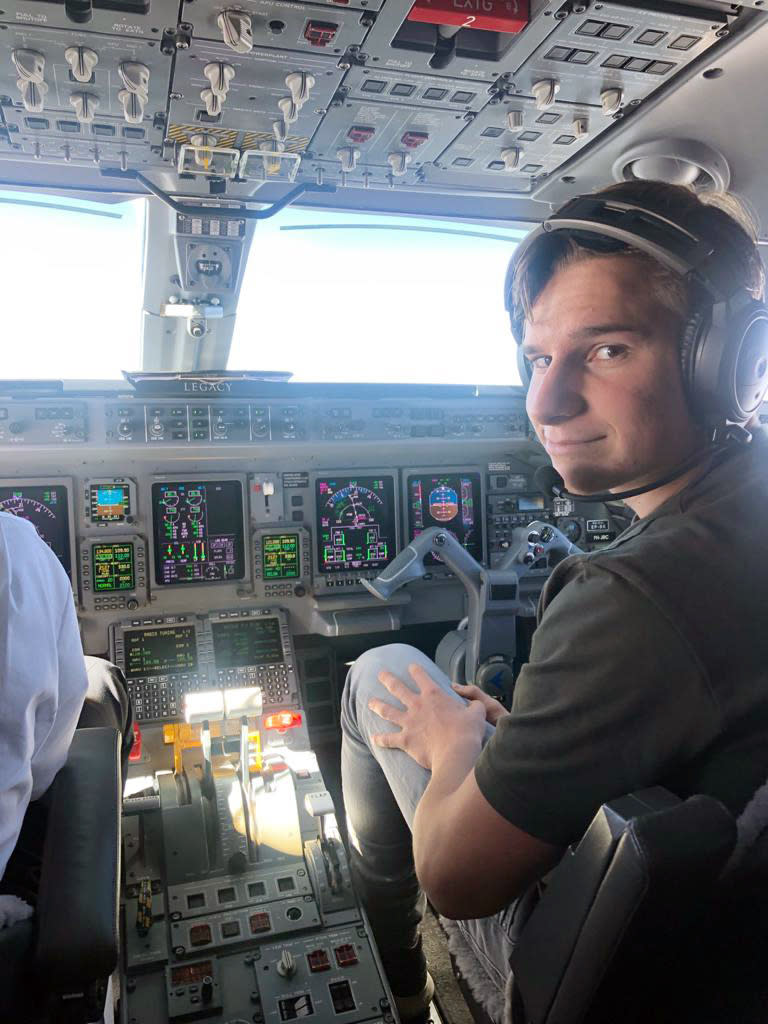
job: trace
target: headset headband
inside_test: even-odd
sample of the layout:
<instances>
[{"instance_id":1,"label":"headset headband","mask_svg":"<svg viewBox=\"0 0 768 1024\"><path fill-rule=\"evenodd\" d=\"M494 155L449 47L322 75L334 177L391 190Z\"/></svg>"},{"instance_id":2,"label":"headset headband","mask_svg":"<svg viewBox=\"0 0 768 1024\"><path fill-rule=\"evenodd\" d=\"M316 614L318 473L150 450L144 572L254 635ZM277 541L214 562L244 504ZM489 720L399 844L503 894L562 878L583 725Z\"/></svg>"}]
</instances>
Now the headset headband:
<instances>
[{"instance_id":1,"label":"headset headband","mask_svg":"<svg viewBox=\"0 0 768 1024\"><path fill-rule=\"evenodd\" d=\"M650 256L679 275L694 280L706 289L713 302L727 301L737 292L744 289L741 275L716 253L712 245L663 215L632 202L606 197L585 195L576 197L568 202L526 237L517 249L508 269L505 284L505 308L512 315L511 290L516 268L522 256L540 236L556 231L566 231L572 234L596 235L636 249Z\"/></svg>"}]
</instances>

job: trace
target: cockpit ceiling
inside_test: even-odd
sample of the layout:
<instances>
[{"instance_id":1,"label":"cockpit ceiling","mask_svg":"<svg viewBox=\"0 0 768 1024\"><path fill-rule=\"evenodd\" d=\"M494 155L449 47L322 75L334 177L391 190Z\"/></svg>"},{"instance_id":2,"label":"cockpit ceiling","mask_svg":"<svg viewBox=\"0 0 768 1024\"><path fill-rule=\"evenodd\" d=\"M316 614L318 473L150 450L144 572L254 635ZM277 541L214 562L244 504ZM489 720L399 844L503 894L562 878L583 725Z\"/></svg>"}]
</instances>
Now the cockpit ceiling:
<instances>
[{"instance_id":1,"label":"cockpit ceiling","mask_svg":"<svg viewBox=\"0 0 768 1024\"><path fill-rule=\"evenodd\" d=\"M432 210L454 196L453 210L519 217L579 185L611 180L614 174L632 174L632 163L590 157L618 144L620 154L652 140L658 144L644 167L677 166L682 180L720 186L731 181L730 166L717 147L717 128L696 111L717 86L709 72L768 31L760 0L740 6L720 2L631 4L511 0L222 0L66 0L10 0L0 12L0 178L5 185L41 185L141 193L135 170L174 195L271 201L301 182L334 185L337 192L313 197L324 205ZM694 98L672 129L689 148L660 152L654 126L685 89ZM755 83L762 79L762 68L753 67Z\"/></svg>"}]
</instances>

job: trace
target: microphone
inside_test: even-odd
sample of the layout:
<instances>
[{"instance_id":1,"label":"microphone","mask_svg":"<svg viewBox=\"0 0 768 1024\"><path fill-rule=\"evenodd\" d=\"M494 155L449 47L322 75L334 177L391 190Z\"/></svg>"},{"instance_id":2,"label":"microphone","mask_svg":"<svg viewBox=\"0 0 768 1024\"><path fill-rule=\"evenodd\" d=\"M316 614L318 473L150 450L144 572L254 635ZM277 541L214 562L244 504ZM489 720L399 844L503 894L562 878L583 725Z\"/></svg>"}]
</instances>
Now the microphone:
<instances>
[{"instance_id":1,"label":"microphone","mask_svg":"<svg viewBox=\"0 0 768 1024\"><path fill-rule=\"evenodd\" d=\"M623 491L612 492L607 491L590 494L574 494L566 490L563 479L556 469L550 465L539 467L534 474L534 482L538 489L548 498L566 498L576 502L604 502L621 501L654 490L671 482L688 472L707 457L723 454L735 446L727 444L705 448L695 453L666 474L647 484Z\"/></svg>"}]
</instances>

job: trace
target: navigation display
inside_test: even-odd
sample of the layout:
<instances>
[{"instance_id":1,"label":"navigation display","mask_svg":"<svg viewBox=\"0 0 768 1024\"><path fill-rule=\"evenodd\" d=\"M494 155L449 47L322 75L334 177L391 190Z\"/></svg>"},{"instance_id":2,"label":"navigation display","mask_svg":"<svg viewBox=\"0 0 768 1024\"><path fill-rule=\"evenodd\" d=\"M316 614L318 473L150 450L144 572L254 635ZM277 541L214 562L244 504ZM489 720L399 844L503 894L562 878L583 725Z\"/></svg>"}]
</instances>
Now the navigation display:
<instances>
[{"instance_id":1,"label":"navigation display","mask_svg":"<svg viewBox=\"0 0 768 1024\"><path fill-rule=\"evenodd\" d=\"M407 479L409 526L409 536L411 540L429 527L441 527L450 532L477 561L482 561L482 546L480 473L448 472L434 475L430 474L409 475ZM441 561L430 554L425 560L425 564L437 565Z\"/></svg>"},{"instance_id":2,"label":"navigation display","mask_svg":"<svg viewBox=\"0 0 768 1024\"><path fill-rule=\"evenodd\" d=\"M89 492L88 499L91 523L96 524L123 523L132 513L130 505L130 486L126 483L89 484Z\"/></svg>"},{"instance_id":3,"label":"navigation display","mask_svg":"<svg viewBox=\"0 0 768 1024\"><path fill-rule=\"evenodd\" d=\"M68 499L67 487L56 484L37 485L10 487L0 487L0 510L18 516L31 522L40 536L51 548L69 575L71 570L71 556Z\"/></svg>"},{"instance_id":4,"label":"navigation display","mask_svg":"<svg viewBox=\"0 0 768 1024\"><path fill-rule=\"evenodd\" d=\"M216 670L263 664L278 663L284 661L284 656L278 619L274 617L256 619L212 622L212 630Z\"/></svg>"},{"instance_id":5,"label":"navigation display","mask_svg":"<svg viewBox=\"0 0 768 1024\"><path fill-rule=\"evenodd\" d=\"M138 630L129 630L124 633L126 675L128 679L172 673L194 672L197 668L197 653L195 627L182 625Z\"/></svg>"},{"instance_id":6,"label":"navigation display","mask_svg":"<svg viewBox=\"0 0 768 1024\"><path fill-rule=\"evenodd\" d=\"M135 589L134 546L132 542L120 542L118 543L93 543L91 552L93 589L97 593L130 591Z\"/></svg>"},{"instance_id":7,"label":"navigation display","mask_svg":"<svg viewBox=\"0 0 768 1024\"><path fill-rule=\"evenodd\" d=\"M152 488L155 547L155 577L158 584L210 583L243 579L245 575L245 553L241 483L235 480L213 481L156 482Z\"/></svg>"},{"instance_id":8,"label":"navigation display","mask_svg":"<svg viewBox=\"0 0 768 1024\"><path fill-rule=\"evenodd\" d=\"M318 567L323 574L354 570L380 569L393 559L396 553L394 482L392 476L340 476L317 478L316 483L318 554Z\"/></svg>"},{"instance_id":9,"label":"navigation display","mask_svg":"<svg viewBox=\"0 0 768 1024\"><path fill-rule=\"evenodd\" d=\"M282 580L297 579L300 574L299 545L299 537L297 533L263 535L261 539L262 553L262 572L264 580Z\"/></svg>"}]
</instances>

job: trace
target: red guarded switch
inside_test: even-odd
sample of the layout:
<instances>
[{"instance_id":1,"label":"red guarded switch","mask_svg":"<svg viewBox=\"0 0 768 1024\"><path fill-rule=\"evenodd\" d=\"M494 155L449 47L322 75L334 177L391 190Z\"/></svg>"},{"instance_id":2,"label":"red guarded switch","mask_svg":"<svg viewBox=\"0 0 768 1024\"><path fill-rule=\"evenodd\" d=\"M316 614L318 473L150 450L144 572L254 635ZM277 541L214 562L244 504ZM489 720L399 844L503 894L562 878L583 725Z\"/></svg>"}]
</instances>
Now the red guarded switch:
<instances>
[{"instance_id":1,"label":"red guarded switch","mask_svg":"<svg viewBox=\"0 0 768 1024\"><path fill-rule=\"evenodd\" d=\"M317 949L306 954L310 971L313 973L321 972L330 969L331 965L328 954L325 949Z\"/></svg>"},{"instance_id":2,"label":"red guarded switch","mask_svg":"<svg viewBox=\"0 0 768 1024\"><path fill-rule=\"evenodd\" d=\"M518 33L526 27L530 19L530 0L416 0L408 16L408 20L434 24L455 25L464 28L485 30L506 33Z\"/></svg>"},{"instance_id":3,"label":"red guarded switch","mask_svg":"<svg viewBox=\"0 0 768 1024\"><path fill-rule=\"evenodd\" d=\"M350 944L344 944L334 949L337 963L339 967L346 967L358 963L358 957L354 946Z\"/></svg>"},{"instance_id":4,"label":"red guarded switch","mask_svg":"<svg viewBox=\"0 0 768 1024\"><path fill-rule=\"evenodd\" d=\"M134 722L133 728L134 740L129 756L129 761L133 762L140 761L142 756L142 738L140 729L138 724Z\"/></svg>"},{"instance_id":5,"label":"red guarded switch","mask_svg":"<svg viewBox=\"0 0 768 1024\"><path fill-rule=\"evenodd\" d=\"M401 144L407 148L412 149L416 149L425 143L429 138L428 133L419 131L406 131L401 138Z\"/></svg>"},{"instance_id":6,"label":"red guarded switch","mask_svg":"<svg viewBox=\"0 0 768 1024\"><path fill-rule=\"evenodd\" d=\"M334 23L311 20L307 22L304 32L304 37L312 46L319 47L326 47L333 42L338 31L338 25Z\"/></svg>"},{"instance_id":7,"label":"red guarded switch","mask_svg":"<svg viewBox=\"0 0 768 1024\"><path fill-rule=\"evenodd\" d=\"M354 125L349 128L347 134L347 138L352 142L358 144L364 143L370 140L375 134L375 128L370 126Z\"/></svg>"}]
</instances>

